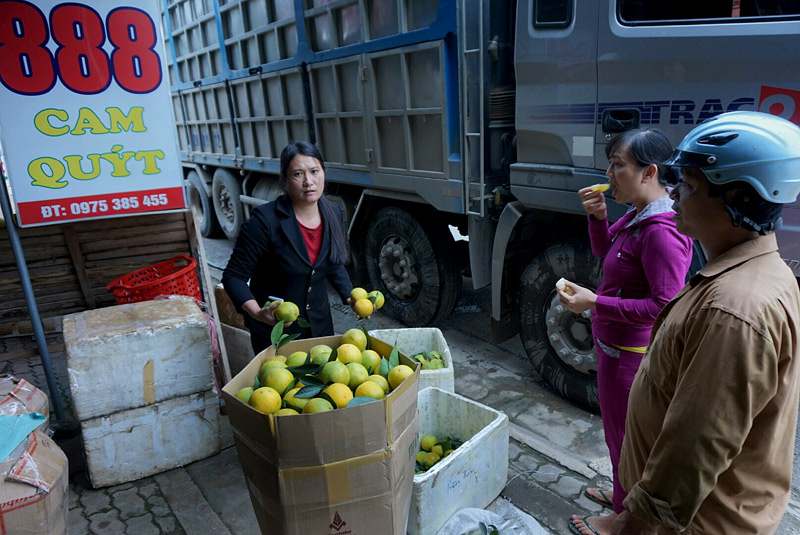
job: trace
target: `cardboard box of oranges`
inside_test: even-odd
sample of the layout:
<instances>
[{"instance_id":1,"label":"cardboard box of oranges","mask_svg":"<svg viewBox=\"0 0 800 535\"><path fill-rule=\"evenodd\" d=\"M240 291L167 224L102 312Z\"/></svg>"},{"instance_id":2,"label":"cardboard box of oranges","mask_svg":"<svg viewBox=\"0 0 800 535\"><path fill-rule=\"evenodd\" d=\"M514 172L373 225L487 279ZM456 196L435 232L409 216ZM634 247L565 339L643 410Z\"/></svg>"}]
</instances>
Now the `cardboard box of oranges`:
<instances>
[{"instance_id":1,"label":"cardboard box of oranges","mask_svg":"<svg viewBox=\"0 0 800 535\"><path fill-rule=\"evenodd\" d=\"M417 397L419 366L405 355L397 354L394 363L410 367L402 379L388 377L392 384L385 395L369 398L370 386L360 389L353 382L352 406L334 407L341 400L344 378L335 379L340 366L334 365L323 375L324 359L316 358L317 373L310 375L312 348L325 345L332 349L328 362L353 360L352 348L344 347L339 355L338 348L349 341L340 335L290 342L280 347L280 356L286 357L290 364L301 361L300 353L309 354L305 366L281 366L274 345L260 353L223 388L223 397L251 498L262 533L291 535L313 533L376 533L399 535L406 533L414 473L417 432ZM311 375L324 378L325 386L308 399L293 398L305 386L316 386ZM369 337L365 342L387 362L393 348L383 342ZM303 384L299 386L287 380L286 370L292 371ZM351 375L356 377L360 368L347 361ZM380 374L379 364L369 363L368 371ZM273 400L278 389L282 400ZM314 400L314 407L304 408ZM272 367L285 371L272 372Z\"/></svg>"}]
</instances>

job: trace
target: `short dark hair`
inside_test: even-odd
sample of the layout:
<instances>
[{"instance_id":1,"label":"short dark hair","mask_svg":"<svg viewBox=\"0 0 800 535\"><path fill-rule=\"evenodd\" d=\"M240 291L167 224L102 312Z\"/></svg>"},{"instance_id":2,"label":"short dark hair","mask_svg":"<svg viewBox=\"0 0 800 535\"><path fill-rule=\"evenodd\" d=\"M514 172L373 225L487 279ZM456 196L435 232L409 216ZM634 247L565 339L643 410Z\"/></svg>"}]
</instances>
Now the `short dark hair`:
<instances>
[{"instance_id":1,"label":"short dark hair","mask_svg":"<svg viewBox=\"0 0 800 535\"><path fill-rule=\"evenodd\" d=\"M323 194L320 199L318 205L323 220L330 232L330 260L336 264L347 264L349 259L348 244L344 229L344 221L335 208L334 203ZM305 141L292 141L283 148L280 157L280 175L279 182L282 188L286 191L289 167L293 159L297 156L305 156L315 158L324 170L325 164L321 151L312 143Z\"/></svg>"},{"instance_id":2,"label":"short dark hair","mask_svg":"<svg viewBox=\"0 0 800 535\"><path fill-rule=\"evenodd\" d=\"M657 166L659 183L663 186L674 184L675 180L672 170L663 163L673 154L673 147L670 141L661 131L654 129L641 130L637 129L626 131L619 134L609 141L605 148L606 156L610 159L613 154L620 151L630 154L631 158L642 168L652 164Z\"/></svg>"}]
</instances>

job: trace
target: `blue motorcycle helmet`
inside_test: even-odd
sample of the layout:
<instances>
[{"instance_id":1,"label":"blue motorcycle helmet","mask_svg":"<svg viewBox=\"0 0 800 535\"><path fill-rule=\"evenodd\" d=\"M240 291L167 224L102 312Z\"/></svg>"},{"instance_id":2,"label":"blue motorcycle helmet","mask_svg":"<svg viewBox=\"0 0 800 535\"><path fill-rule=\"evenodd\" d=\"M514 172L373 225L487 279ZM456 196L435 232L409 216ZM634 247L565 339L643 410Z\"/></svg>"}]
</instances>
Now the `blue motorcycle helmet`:
<instances>
[{"instance_id":1,"label":"blue motorcycle helmet","mask_svg":"<svg viewBox=\"0 0 800 535\"><path fill-rule=\"evenodd\" d=\"M800 194L800 127L783 118L762 112L738 111L718 115L697 126L685 136L665 165L675 168L695 168L700 170L715 190L728 189L742 183L748 184L760 199L749 199L741 206L725 205L735 225L749 228L762 234L775 229L779 221L781 205L794 202ZM749 215L742 212L754 212Z\"/></svg>"}]
</instances>

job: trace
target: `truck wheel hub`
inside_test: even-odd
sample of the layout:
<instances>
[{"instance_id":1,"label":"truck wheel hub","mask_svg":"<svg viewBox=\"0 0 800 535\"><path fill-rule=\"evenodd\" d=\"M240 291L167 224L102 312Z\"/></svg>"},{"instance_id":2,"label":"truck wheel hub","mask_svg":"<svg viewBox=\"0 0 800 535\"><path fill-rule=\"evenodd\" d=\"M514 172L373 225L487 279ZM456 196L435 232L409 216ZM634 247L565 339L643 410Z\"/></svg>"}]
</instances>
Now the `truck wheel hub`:
<instances>
[{"instance_id":1,"label":"truck wheel hub","mask_svg":"<svg viewBox=\"0 0 800 535\"><path fill-rule=\"evenodd\" d=\"M596 360L593 348L591 329L591 315L588 310L579 315L574 314L561 304L557 294L554 295L546 312L546 325L549 342L560 360L567 366L583 373L597 372Z\"/></svg>"},{"instance_id":2,"label":"truck wheel hub","mask_svg":"<svg viewBox=\"0 0 800 535\"><path fill-rule=\"evenodd\" d=\"M390 237L382 245L378 262L381 278L389 291L400 299L407 300L412 299L418 291L419 277L416 268L416 260L406 241L399 237Z\"/></svg>"}]
</instances>

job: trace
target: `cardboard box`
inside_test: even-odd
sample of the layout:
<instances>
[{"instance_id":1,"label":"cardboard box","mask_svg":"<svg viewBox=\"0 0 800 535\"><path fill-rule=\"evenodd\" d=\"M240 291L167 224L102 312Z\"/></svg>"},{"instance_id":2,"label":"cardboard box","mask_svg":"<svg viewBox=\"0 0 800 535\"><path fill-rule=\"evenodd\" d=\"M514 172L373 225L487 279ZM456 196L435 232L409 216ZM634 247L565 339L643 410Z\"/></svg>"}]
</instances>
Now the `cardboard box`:
<instances>
[{"instance_id":1,"label":"cardboard box","mask_svg":"<svg viewBox=\"0 0 800 535\"><path fill-rule=\"evenodd\" d=\"M243 317L236 309L232 301L220 282L215 288L215 299L219 316L220 323L232 326L242 330L246 330Z\"/></svg>"},{"instance_id":2,"label":"cardboard box","mask_svg":"<svg viewBox=\"0 0 800 535\"><path fill-rule=\"evenodd\" d=\"M211 344L207 317L191 297L180 297L113 306L68 315L63 318L63 329L71 391L76 415L81 421L211 389L213 385Z\"/></svg>"},{"instance_id":3,"label":"cardboard box","mask_svg":"<svg viewBox=\"0 0 800 535\"><path fill-rule=\"evenodd\" d=\"M10 375L0 375L0 415L10 415L27 414L35 412L42 413L45 417L43 421L42 429L46 429L48 424L49 416L49 401L46 395L40 390L23 378L17 378Z\"/></svg>"},{"instance_id":4,"label":"cardboard box","mask_svg":"<svg viewBox=\"0 0 800 535\"><path fill-rule=\"evenodd\" d=\"M85 449L89 478L93 487L103 487L140 479L144 477L182 466L218 453L220 449L219 408L219 398L212 390L205 392L174 398L154 404L88 420L82 421L81 426Z\"/></svg>"},{"instance_id":5,"label":"cardboard box","mask_svg":"<svg viewBox=\"0 0 800 535\"><path fill-rule=\"evenodd\" d=\"M230 368L231 376L238 374L250 361L254 356L249 332L223 323L221 324L222 330L222 336L224 340Z\"/></svg>"},{"instance_id":6,"label":"cardboard box","mask_svg":"<svg viewBox=\"0 0 800 535\"><path fill-rule=\"evenodd\" d=\"M67 495L68 489L67 458L57 445L43 432L33 431L9 457L0 461L0 535L61 535L66 533L68 509Z\"/></svg>"},{"instance_id":7,"label":"cardboard box","mask_svg":"<svg viewBox=\"0 0 800 535\"><path fill-rule=\"evenodd\" d=\"M417 440L417 393L419 369L383 400L359 406L322 413L280 417L259 413L233 396L239 389L252 385L263 360L276 353L273 346L258 355L224 387L223 393L239 456L262 533L273 535L341 534L380 533L384 535L404 535L406 531L414 472L415 445ZM333 336L287 343L280 351L285 354L297 351L307 351L318 343L338 347L341 337ZM370 345L384 355L389 349L387 344L370 338ZM414 366L410 359L401 355L401 362Z\"/></svg>"}]
</instances>

